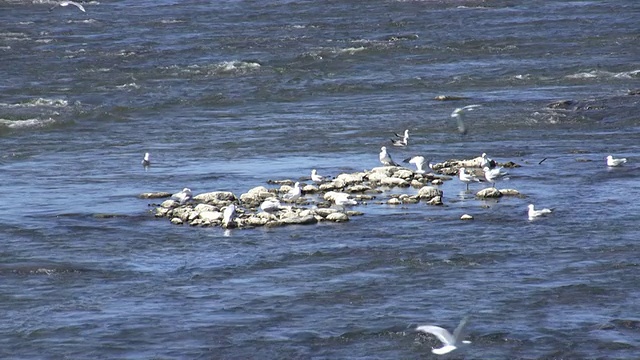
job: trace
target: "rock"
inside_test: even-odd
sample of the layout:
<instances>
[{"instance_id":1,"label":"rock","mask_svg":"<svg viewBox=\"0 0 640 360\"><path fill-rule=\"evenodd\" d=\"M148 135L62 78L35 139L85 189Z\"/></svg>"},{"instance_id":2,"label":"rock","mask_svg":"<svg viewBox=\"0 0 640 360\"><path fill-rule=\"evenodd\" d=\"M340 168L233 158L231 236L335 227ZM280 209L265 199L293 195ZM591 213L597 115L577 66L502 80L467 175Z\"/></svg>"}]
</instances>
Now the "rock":
<instances>
[{"instance_id":1,"label":"rock","mask_svg":"<svg viewBox=\"0 0 640 360\"><path fill-rule=\"evenodd\" d=\"M375 173L376 174L383 174L389 177L396 171L397 171L398 167L392 166L383 166L379 167L376 167L370 170L371 171L367 174L370 180L370 176Z\"/></svg>"},{"instance_id":2,"label":"rock","mask_svg":"<svg viewBox=\"0 0 640 360\"><path fill-rule=\"evenodd\" d=\"M252 203L250 204L260 203L266 199L274 196L274 194L267 189L267 188L263 186L259 186L251 189L246 193L241 194L240 199L243 203Z\"/></svg>"},{"instance_id":3,"label":"rock","mask_svg":"<svg viewBox=\"0 0 640 360\"><path fill-rule=\"evenodd\" d=\"M154 199L171 197L173 193L163 192L150 192L146 193L143 193L139 195L138 194L138 198L145 199Z\"/></svg>"},{"instance_id":4,"label":"rock","mask_svg":"<svg viewBox=\"0 0 640 360\"><path fill-rule=\"evenodd\" d=\"M389 205L401 205L402 203L402 201L398 198L392 198L387 201L388 206Z\"/></svg>"},{"instance_id":5,"label":"rock","mask_svg":"<svg viewBox=\"0 0 640 360\"><path fill-rule=\"evenodd\" d=\"M505 168L515 168L520 167L522 166L511 161L508 162L499 164L501 166Z\"/></svg>"},{"instance_id":6,"label":"rock","mask_svg":"<svg viewBox=\"0 0 640 360\"><path fill-rule=\"evenodd\" d=\"M199 204L195 206L194 211L200 213L200 212L209 211L219 211L219 208L216 207L211 205L205 204Z\"/></svg>"},{"instance_id":7,"label":"rock","mask_svg":"<svg viewBox=\"0 0 640 360\"><path fill-rule=\"evenodd\" d=\"M179 206L179 202L170 199L163 201L160 205L161 207L169 209L172 208Z\"/></svg>"},{"instance_id":8,"label":"rock","mask_svg":"<svg viewBox=\"0 0 640 360\"><path fill-rule=\"evenodd\" d=\"M338 186L337 188L335 182L328 182L330 183L325 183L320 185L319 187L319 191L324 192L334 190L339 188Z\"/></svg>"},{"instance_id":9,"label":"rock","mask_svg":"<svg viewBox=\"0 0 640 360\"><path fill-rule=\"evenodd\" d=\"M236 196L232 192L224 191L213 191L215 192L210 192L196 195L193 200L204 203L211 203L216 204L224 202L232 202L237 200Z\"/></svg>"},{"instance_id":10,"label":"rock","mask_svg":"<svg viewBox=\"0 0 640 360\"><path fill-rule=\"evenodd\" d=\"M344 222L349 220L349 218L346 213L340 212L334 212L336 213L329 214L326 218L326 220L330 221L339 222Z\"/></svg>"},{"instance_id":11,"label":"rock","mask_svg":"<svg viewBox=\"0 0 640 360\"><path fill-rule=\"evenodd\" d=\"M317 214L325 218L329 215L334 213L338 212L338 210L330 208L326 208L322 209L318 208L320 209L315 209L316 214Z\"/></svg>"},{"instance_id":12,"label":"rock","mask_svg":"<svg viewBox=\"0 0 640 360\"><path fill-rule=\"evenodd\" d=\"M306 194L307 193L314 193L318 192L319 188L313 185L304 185L306 186L302 187L302 192Z\"/></svg>"},{"instance_id":13,"label":"rock","mask_svg":"<svg viewBox=\"0 0 640 360\"><path fill-rule=\"evenodd\" d=\"M427 202L428 205L443 205L442 198L441 196L436 196Z\"/></svg>"},{"instance_id":14,"label":"rock","mask_svg":"<svg viewBox=\"0 0 640 360\"><path fill-rule=\"evenodd\" d=\"M350 193L359 192L364 192L372 190L373 189L369 186L368 186L361 184L356 184L358 185L349 186L349 187L345 189L345 191Z\"/></svg>"},{"instance_id":15,"label":"rock","mask_svg":"<svg viewBox=\"0 0 640 360\"><path fill-rule=\"evenodd\" d=\"M373 172L368 175L368 177L369 181L373 183L379 183L384 179L388 178L391 176L383 172Z\"/></svg>"},{"instance_id":16,"label":"rock","mask_svg":"<svg viewBox=\"0 0 640 360\"><path fill-rule=\"evenodd\" d=\"M183 220L177 217L175 217L171 219L171 223L178 225L183 224Z\"/></svg>"},{"instance_id":17,"label":"rock","mask_svg":"<svg viewBox=\"0 0 640 360\"><path fill-rule=\"evenodd\" d=\"M441 185L443 184L443 180L441 179L434 179L431 183L434 185Z\"/></svg>"},{"instance_id":18,"label":"rock","mask_svg":"<svg viewBox=\"0 0 640 360\"><path fill-rule=\"evenodd\" d=\"M264 226L269 220L269 219L265 217L255 216L251 216L246 220L246 224L250 225L251 226Z\"/></svg>"},{"instance_id":19,"label":"rock","mask_svg":"<svg viewBox=\"0 0 640 360\"><path fill-rule=\"evenodd\" d=\"M504 195L501 192L495 188L491 187L492 188L486 188L481 190L476 193L476 196L480 198L498 198Z\"/></svg>"},{"instance_id":20,"label":"rock","mask_svg":"<svg viewBox=\"0 0 640 360\"><path fill-rule=\"evenodd\" d=\"M365 180L364 179L365 174L363 173L353 173L351 174L341 174L336 177L335 181L340 181L344 184L347 185L351 185L361 183Z\"/></svg>"},{"instance_id":21,"label":"rock","mask_svg":"<svg viewBox=\"0 0 640 360\"><path fill-rule=\"evenodd\" d=\"M439 95L434 97L434 100L441 101L451 101L467 99L466 97L457 96L447 95Z\"/></svg>"},{"instance_id":22,"label":"rock","mask_svg":"<svg viewBox=\"0 0 640 360\"><path fill-rule=\"evenodd\" d=\"M499 190L502 195L509 196L516 196L520 195L519 191L518 191L514 189L501 189Z\"/></svg>"},{"instance_id":23,"label":"rock","mask_svg":"<svg viewBox=\"0 0 640 360\"><path fill-rule=\"evenodd\" d=\"M168 214L171 210L167 208L163 207L158 207L157 209L156 207L155 217L163 217L168 216Z\"/></svg>"},{"instance_id":24,"label":"rock","mask_svg":"<svg viewBox=\"0 0 640 360\"><path fill-rule=\"evenodd\" d=\"M199 218L206 222L212 223L222 221L223 217L223 213L218 211L203 211L198 214Z\"/></svg>"},{"instance_id":25,"label":"rock","mask_svg":"<svg viewBox=\"0 0 640 360\"><path fill-rule=\"evenodd\" d=\"M299 216L282 219L280 222L284 224L293 225L299 225L314 224L318 222L318 221L313 215L309 215L303 217Z\"/></svg>"},{"instance_id":26,"label":"rock","mask_svg":"<svg viewBox=\"0 0 640 360\"><path fill-rule=\"evenodd\" d=\"M436 188L432 186L423 186L418 192L418 197L421 199L426 200L430 200L435 197L438 196L442 197L443 193L442 190Z\"/></svg>"},{"instance_id":27,"label":"rock","mask_svg":"<svg viewBox=\"0 0 640 360\"><path fill-rule=\"evenodd\" d=\"M408 187L410 183L406 180L400 178L392 177L386 177L380 181L381 186L385 186L396 187L394 186L401 187Z\"/></svg>"},{"instance_id":28,"label":"rock","mask_svg":"<svg viewBox=\"0 0 640 360\"><path fill-rule=\"evenodd\" d=\"M413 178L413 173L411 170L405 169L399 169L399 170L394 173L393 173L392 177L407 180Z\"/></svg>"},{"instance_id":29,"label":"rock","mask_svg":"<svg viewBox=\"0 0 640 360\"><path fill-rule=\"evenodd\" d=\"M460 219L463 220L472 220L474 219L473 216L472 216L468 214L463 214L465 215L462 215Z\"/></svg>"}]
</instances>

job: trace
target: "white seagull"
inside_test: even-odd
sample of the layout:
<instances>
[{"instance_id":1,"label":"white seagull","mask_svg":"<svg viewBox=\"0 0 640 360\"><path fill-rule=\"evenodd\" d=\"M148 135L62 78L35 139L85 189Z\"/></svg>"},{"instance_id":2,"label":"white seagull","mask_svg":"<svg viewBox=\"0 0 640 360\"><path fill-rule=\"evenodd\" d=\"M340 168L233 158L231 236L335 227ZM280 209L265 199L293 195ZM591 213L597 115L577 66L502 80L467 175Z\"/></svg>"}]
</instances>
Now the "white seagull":
<instances>
[{"instance_id":1,"label":"white seagull","mask_svg":"<svg viewBox=\"0 0 640 360\"><path fill-rule=\"evenodd\" d=\"M403 137L396 133L395 134L396 138L397 137L401 139L391 139L393 146L401 147L405 147L408 145L409 133L409 129L405 130Z\"/></svg>"},{"instance_id":2,"label":"white seagull","mask_svg":"<svg viewBox=\"0 0 640 360\"><path fill-rule=\"evenodd\" d=\"M466 189L468 192L469 188L469 183L472 182L480 182L481 180L473 174L471 173L467 173L465 168L461 167L459 170L459 178L461 181L466 183Z\"/></svg>"},{"instance_id":3,"label":"white seagull","mask_svg":"<svg viewBox=\"0 0 640 360\"><path fill-rule=\"evenodd\" d=\"M325 200L333 201L335 204L344 208L345 205L357 205L357 201L356 200L351 198L350 194L341 192L330 191L325 194L324 197Z\"/></svg>"},{"instance_id":4,"label":"white seagull","mask_svg":"<svg viewBox=\"0 0 640 360\"><path fill-rule=\"evenodd\" d=\"M145 167L150 165L150 157L149 159L150 154L147 152L146 152L142 161L142 165L145 166Z\"/></svg>"},{"instance_id":5,"label":"white seagull","mask_svg":"<svg viewBox=\"0 0 640 360\"><path fill-rule=\"evenodd\" d=\"M482 153L481 158L482 158L481 163L481 168L487 167L491 169L495 168L497 165L497 163L492 159L488 157L486 153Z\"/></svg>"},{"instance_id":6,"label":"white seagull","mask_svg":"<svg viewBox=\"0 0 640 360\"><path fill-rule=\"evenodd\" d=\"M622 158L614 159L612 155L608 155L606 159L607 159L607 166L612 167L616 167L621 166L627 162L627 160L626 158Z\"/></svg>"},{"instance_id":7,"label":"white seagull","mask_svg":"<svg viewBox=\"0 0 640 360\"><path fill-rule=\"evenodd\" d=\"M55 5L48 10L51 11L55 8L59 6L61 7L65 7L69 5L72 5L77 7L80 11L85 12L86 12L84 7L80 4L74 1L60 1Z\"/></svg>"},{"instance_id":8,"label":"white seagull","mask_svg":"<svg viewBox=\"0 0 640 360\"><path fill-rule=\"evenodd\" d=\"M223 218L222 225L224 228L228 228L234 226L234 220L237 214L235 204L231 203L233 204L228 205L224 211L223 214Z\"/></svg>"},{"instance_id":9,"label":"white seagull","mask_svg":"<svg viewBox=\"0 0 640 360\"><path fill-rule=\"evenodd\" d=\"M508 175L508 172L501 167L499 167L491 169L488 167L484 167L483 169L486 180L491 183L495 188L495 184L496 180L500 180L504 178Z\"/></svg>"},{"instance_id":10,"label":"white seagull","mask_svg":"<svg viewBox=\"0 0 640 360\"><path fill-rule=\"evenodd\" d=\"M192 194L192 193L190 189L185 187L182 191L175 194L173 194L171 198L177 201L182 205L187 202L193 199Z\"/></svg>"},{"instance_id":11,"label":"white seagull","mask_svg":"<svg viewBox=\"0 0 640 360\"><path fill-rule=\"evenodd\" d=\"M403 160L403 162L413 164L415 165L417 169L415 173L419 174L423 174L425 173L424 166L426 162L426 159L422 156L413 156L415 157L408 158Z\"/></svg>"},{"instance_id":12,"label":"white seagull","mask_svg":"<svg viewBox=\"0 0 640 360\"><path fill-rule=\"evenodd\" d=\"M446 354L454 350L462 344L468 344L472 342L463 340L464 336L463 331L468 321L468 317L464 317L460 323L454 331L453 335L448 332L447 330L437 326L429 325L418 326L415 330L434 335L444 344L441 348L437 348L431 349L433 353L440 355Z\"/></svg>"},{"instance_id":13,"label":"white seagull","mask_svg":"<svg viewBox=\"0 0 640 360\"><path fill-rule=\"evenodd\" d=\"M299 182L296 182L291 190L287 193L283 195L283 199L286 201L290 202L294 202L301 197L302 191Z\"/></svg>"},{"instance_id":14,"label":"white seagull","mask_svg":"<svg viewBox=\"0 0 640 360\"><path fill-rule=\"evenodd\" d=\"M461 108L456 108L451 114L451 118L456 118L458 127L458 131L463 135L467 133L467 129L463 121L463 116L465 112L466 111L470 111L476 108L481 107L481 105L475 104L473 105L468 105Z\"/></svg>"},{"instance_id":15,"label":"white seagull","mask_svg":"<svg viewBox=\"0 0 640 360\"><path fill-rule=\"evenodd\" d=\"M528 216L529 220L532 220L538 217L544 216L550 214L554 210L546 208L539 210L535 210L533 204L529 204L528 207Z\"/></svg>"},{"instance_id":16,"label":"white seagull","mask_svg":"<svg viewBox=\"0 0 640 360\"><path fill-rule=\"evenodd\" d=\"M382 146L384 147L381 147L381 151L379 154L379 159L382 164L386 166L398 166L398 164L393 161L390 156L387 152L386 146Z\"/></svg>"},{"instance_id":17,"label":"white seagull","mask_svg":"<svg viewBox=\"0 0 640 360\"><path fill-rule=\"evenodd\" d=\"M263 201L260 206L260 209L265 212L270 213L276 212L280 210L282 206L280 202L277 198L268 198Z\"/></svg>"},{"instance_id":18,"label":"white seagull","mask_svg":"<svg viewBox=\"0 0 640 360\"><path fill-rule=\"evenodd\" d=\"M323 176L317 174L317 173L316 169L312 169L311 174L311 180L317 183L321 183L327 180L327 178Z\"/></svg>"}]
</instances>

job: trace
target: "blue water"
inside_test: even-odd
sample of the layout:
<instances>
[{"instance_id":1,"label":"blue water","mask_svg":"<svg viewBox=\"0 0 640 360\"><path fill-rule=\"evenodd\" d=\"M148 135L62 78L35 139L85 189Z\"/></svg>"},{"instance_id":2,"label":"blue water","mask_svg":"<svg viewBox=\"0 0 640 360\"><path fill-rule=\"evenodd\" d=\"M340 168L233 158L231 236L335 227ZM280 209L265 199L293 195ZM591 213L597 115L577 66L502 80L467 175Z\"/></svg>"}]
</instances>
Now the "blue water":
<instances>
[{"instance_id":1,"label":"blue water","mask_svg":"<svg viewBox=\"0 0 640 360\"><path fill-rule=\"evenodd\" d=\"M640 319L638 271L640 139L639 103L640 53L637 32L640 8L636 1L532 1L528 3L463 1L220 1L216 2L124 1L83 3L86 14L71 6L53 8L53 2L11 0L0 5L0 183L2 187L0 267L0 358L7 359L47 358L164 359L404 359L433 358L438 339L415 331L417 325L434 324L453 330L462 317L469 314L468 347L454 351L448 358L481 359L638 359ZM520 164L499 187L517 189L523 196L480 201L473 194L486 185L473 183L469 193L457 178L443 182L443 206L384 204L391 194L418 192L414 188L389 190L355 209L364 213L345 223L230 230L175 225L152 215L158 201L138 199L141 192L193 190L195 194L219 190L242 193L276 179L304 180L313 168L328 176L378 167L377 153L385 144L396 161L419 153L434 162L473 158L485 152L498 161ZM450 112L469 103L483 106L465 114L468 135L460 136ZM527 204L555 209L551 217L528 221ZM402 149L390 147L389 137L410 128L410 146ZM624 167L606 168L604 156L628 157ZM140 164L144 152L150 152L153 165L145 169ZM455 101L435 101L437 95L464 97ZM458 220L465 213L475 216L473 221Z\"/></svg>"}]
</instances>

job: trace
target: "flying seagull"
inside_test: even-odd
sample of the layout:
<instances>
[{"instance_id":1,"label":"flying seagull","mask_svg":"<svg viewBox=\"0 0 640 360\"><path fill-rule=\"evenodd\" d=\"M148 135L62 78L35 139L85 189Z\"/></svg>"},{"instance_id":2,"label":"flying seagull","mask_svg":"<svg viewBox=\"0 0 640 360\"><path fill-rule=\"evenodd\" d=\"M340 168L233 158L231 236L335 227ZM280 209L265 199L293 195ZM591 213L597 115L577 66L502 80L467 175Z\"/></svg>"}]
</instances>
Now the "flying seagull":
<instances>
[{"instance_id":1,"label":"flying seagull","mask_svg":"<svg viewBox=\"0 0 640 360\"><path fill-rule=\"evenodd\" d=\"M433 353L440 355L446 354L454 350L462 344L468 344L472 342L463 340L464 336L463 331L469 318L465 316L454 331L453 335L448 332L447 330L437 326L429 325L418 326L415 330L434 335L443 343L443 347L431 349Z\"/></svg>"},{"instance_id":2,"label":"flying seagull","mask_svg":"<svg viewBox=\"0 0 640 360\"><path fill-rule=\"evenodd\" d=\"M81 4L74 1L60 1L55 5L48 10L51 11L55 8L59 6L61 7L65 7L69 5L72 5L77 7L80 11L85 12L86 12L84 7Z\"/></svg>"},{"instance_id":3,"label":"flying seagull","mask_svg":"<svg viewBox=\"0 0 640 360\"><path fill-rule=\"evenodd\" d=\"M463 116L465 112L466 111L470 111L476 108L481 107L481 105L475 104L473 105L468 105L461 108L456 108L451 114L451 118L456 118L458 127L458 131L463 135L467 134L467 130L466 126L463 121Z\"/></svg>"}]
</instances>

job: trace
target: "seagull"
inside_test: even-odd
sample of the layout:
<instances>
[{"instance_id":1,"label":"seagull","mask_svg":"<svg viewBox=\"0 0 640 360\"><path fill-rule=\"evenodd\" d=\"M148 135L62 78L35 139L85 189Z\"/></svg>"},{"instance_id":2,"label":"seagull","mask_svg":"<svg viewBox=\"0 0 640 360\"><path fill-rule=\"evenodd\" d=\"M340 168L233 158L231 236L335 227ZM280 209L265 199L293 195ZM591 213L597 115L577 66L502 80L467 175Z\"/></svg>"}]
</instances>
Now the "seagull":
<instances>
[{"instance_id":1,"label":"seagull","mask_svg":"<svg viewBox=\"0 0 640 360\"><path fill-rule=\"evenodd\" d=\"M237 214L235 205L233 203L229 205L228 205L224 211L223 213L223 217L222 226L225 228L229 228L229 227L234 225L233 223L235 218Z\"/></svg>"},{"instance_id":2,"label":"seagull","mask_svg":"<svg viewBox=\"0 0 640 360\"><path fill-rule=\"evenodd\" d=\"M260 206L260 209L265 212L270 213L276 212L280 210L282 206L280 202L277 198L271 198L264 200Z\"/></svg>"},{"instance_id":3,"label":"seagull","mask_svg":"<svg viewBox=\"0 0 640 360\"><path fill-rule=\"evenodd\" d=\"M187 202L193 199L192 194L192 193L190 189L185 187L182 191L172 195L172 199L176 200L182 205Z\"/></svg>"},{"instance_id":4,"label":"seagull","mask_svg":"<svg viewBox=\"0 0 640 360\"><path fill-rule=\"evenodd\" d=\"M142 161L142 165L146 167L150 165L149 153L147 152L146 152Z\"/></svg>"},{"instance_id":5,"label":"seagull","mask_svg":"<svg viewBox=\"0 0 640 360\"><path fill-rule=\"evenodd\" d=\"M393 161L390 156L387 152L386 146L382 146L384 147L381 147L381 151L379 154L379 159L382 164L386 166L398 166L398 164Z\"/></svg>"},{"instance_id":6,"label":"seagull","mask_svg":"<svg viewBox=\"0 0 640 360\"><path fill-rule=\"evenodd\" d=\"M433 353L440 355L446 354L454 350L462 344L470 344L470 341L462 340L464 336L463 331L469 318L465 316L454 331L453 335L448 332L447 330L437 326L429 325L418 326L415 330L434 335L443 343L443 347L431 349Z\"/></svg>"},{"instance_id":7,"label":"seagull","mask_svg":"<svg viewBox=\"0 0 640 360\"><path fill-rule=\"evenodd\" d=\"M466 189L468 192L469 188L469 183L473 181L474 182L480 182L480 179L473 174L469 173L466 172L464 167L459 168L459 178L461 181L466 183Z\"/></svg>"},{"instance_id":8,"label":"seagull","mask_svg":"<svg viewBox=\"0 0 640 360\"><path fill-rule=\"evenodd\" d=\"M468 105L461 108L457 108L451 113L451 117L457 119L458 129L459 132L463 135L467 133L467 129L462 119L465 112L465 111L469 110L470 111L476 108L481 107L481 105L473 104L475 105Z\"/></svg>"},{"instance_id":9,"label":"seagull","mask_svg":"<svg viewBox=\"0 0 640 360\"><path fill-rule=\"evenodd\" d=\"M393 146L402 147L406 147L408 144L409 135L409 131L410 130L406 129L403 136L398 135L400 134L394 133L396 137L401 138L399 139L391 139Z\"/></svg>"},{"instance_id":10,"label":"seagull","mask_svg":"<svg viewBox=\"0 0 640 360\"><path fill-rule=\"evenodd\" d=\"M299 199L302 193L301 187L299 182L296 182L293 188L286 194L283 197L284 200L290 202L294 202L298 199Z\"/></svg>"},{"instance_id":11,"label":"seagull","mask_svg":"<svg viewBox=\"0 0 640 360\"><path fill-rule=\"evenodd\" d=\"M63 7L65 7L69 5L73 5L77 7L80 11L85 12L86 12L84 7L80 4L74 1L60 1L55 5L48 10L51 11L58 6Z\"/></svg>"},{"instance_id":12,"label":"seagull","mask_svg":"<svg viewBox=\"0 0 640 360\"><path fill-rule=\"evenodd\" d=\"M487 167L491 169L495 168L497 165L497 163L492 159L488 157L486 153L482 153L481 158L482 156L481 164L481 168Z\"/></svg>"},{"instance_id":13,"label":"seagull","mask_svg":"<svg viewBox=\"0 0 640 360\"><path fill-rule=\"evenodd\" d=\"M621 166L627 162L627 160L626 158L622 158L614 159L612 155L608 155L606 159L607 159L607 166L612 167L616 167Z\"/></svg>"},{"instance_id":14,"label":"seagull","mask_svg":"<svg viewBox=\"0 0 640 360\"><path fill-rule=\"evenodd\" d=\"M415 157L408 158L403 160L403 162L413 164L415 165L417 169L415 172L418 174L423 174L425 173L424 166L426 162L426 159L422 156L413 156Z\"/></svg>"},{"instance_id":15,"label":"seagull","mask_svg":"<svg viewBox=\"0 0 640 360\"><path fill-rule=\"evenodd\" d=\"M533 204L529 204L528 207L528 214L529 220L532 220L538 217L543 216L550 214L554 210L545 208L540 210L535 210Z\"/></svg>"},{"instance_id":16,"label":"seagull","mask_svg":"<svg viewBox=\"0 0 640 360\"><path fill-rule=\"evenodd\" d=\"M311 180L317 183L321 183L327 180L327 178L323 176L317 174L317 173L316 169L312 169L311 174Z\"/></svg>"},{"instance_id":17,"label":"seagull","mask_svg":"<svg viewBox=\"0 0 640 360\"><path fill-rule=\"evenodd\" d=\"M505 168L499 167L491 169L488 167L484 167L483 169L486 180L491 183L495 188L495 182L496 180L500 180L504 178L508 175L508 172L503 169Z\"/></svg>"}]
</instances>

